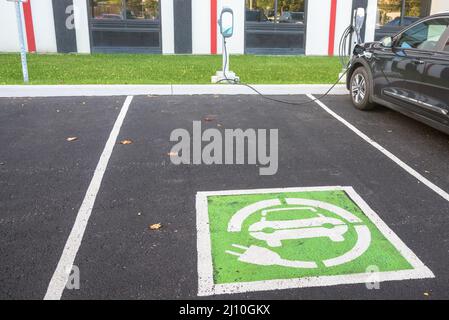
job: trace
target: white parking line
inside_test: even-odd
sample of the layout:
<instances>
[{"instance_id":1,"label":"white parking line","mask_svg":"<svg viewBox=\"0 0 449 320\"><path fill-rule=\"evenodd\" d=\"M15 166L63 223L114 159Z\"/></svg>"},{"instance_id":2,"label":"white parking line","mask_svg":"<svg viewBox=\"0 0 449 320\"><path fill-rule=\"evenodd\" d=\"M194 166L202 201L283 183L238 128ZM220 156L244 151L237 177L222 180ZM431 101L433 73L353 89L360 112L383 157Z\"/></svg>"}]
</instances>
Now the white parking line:
<instances>
[{"instance_id":1,"label":"white parking line","mask_svg":"<svg viewBox=\"0 0 449 320\"><path fill-rule=\"evenodd\" d=\"M49 284L44 300L59 300L61 297L72 270L74 261L78 251L94 205L96 197L100 188L102 181L105 172L119 133L133 98L133 96L128 96L125 101L117 118L100 158L89 186L79 210L76 219L66 243L55 271Z\"/></svg>"},{"instance_id":2,"label":"white parking line","mask_svg":"<svg viewBox=\"0 0 449 320\"><path fill-rule=\"evenodd\" d=\"M337 114L319 100L314 101L323 109L333 117L339 121L368 143L381 152L385 155L407 172L447 201L449 201L449 194L416 171L389 151L363 133L353 125ZM311 93L306 95L311 99L316 99Z\"/></svg>"}]
</instances>

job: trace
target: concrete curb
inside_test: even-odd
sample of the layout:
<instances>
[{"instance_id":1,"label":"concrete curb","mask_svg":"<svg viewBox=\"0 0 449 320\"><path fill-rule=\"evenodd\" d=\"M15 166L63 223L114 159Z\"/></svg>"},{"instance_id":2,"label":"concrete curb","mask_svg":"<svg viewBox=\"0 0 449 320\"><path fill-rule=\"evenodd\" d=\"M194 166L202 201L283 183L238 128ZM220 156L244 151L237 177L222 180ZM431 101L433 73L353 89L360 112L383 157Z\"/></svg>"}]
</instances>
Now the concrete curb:
<instances>
[{"instance_id":1,"label":"concrete curb","mask_svg":"<svg viewBox=\"0 0 449 320\"><path fill-rule=\"evenodd\" d=\"M27 86L21 85L10 85L0 86L0 97L8 98L17 97L52 97L75 96L115 96L138 95L253 95L258 94L246 86L240 85L217 85L212 85L31 85ZM332 86L327 84L319 84L315 85L252 85L264 95L274 95L323 94ZM339 84L329 93L335 95L344 95L348 93L345 85Z\"/></svg>"}]
</instances>

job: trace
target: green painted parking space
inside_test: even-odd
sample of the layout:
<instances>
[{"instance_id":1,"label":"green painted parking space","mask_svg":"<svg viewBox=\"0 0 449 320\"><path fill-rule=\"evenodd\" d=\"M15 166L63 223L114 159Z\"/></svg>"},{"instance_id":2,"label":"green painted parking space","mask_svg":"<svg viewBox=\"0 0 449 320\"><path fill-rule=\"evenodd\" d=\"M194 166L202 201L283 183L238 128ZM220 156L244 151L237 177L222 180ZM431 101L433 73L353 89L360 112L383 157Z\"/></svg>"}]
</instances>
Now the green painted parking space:
<instances>
[{"instance_id":1,"label":"green painted parking space","mask_svg":"<svg viewBox=\"0 0 449 320\"><path fill-rule=\"evenodd\" d=\"M334 285L348 283L367 283L394 280L433 277L432 273L407 247L351 187L320 187L312 188L269 189L214 192L199 192L197 198L199 295L206 295L289 288Z\"/></svg>"}]
</instances>

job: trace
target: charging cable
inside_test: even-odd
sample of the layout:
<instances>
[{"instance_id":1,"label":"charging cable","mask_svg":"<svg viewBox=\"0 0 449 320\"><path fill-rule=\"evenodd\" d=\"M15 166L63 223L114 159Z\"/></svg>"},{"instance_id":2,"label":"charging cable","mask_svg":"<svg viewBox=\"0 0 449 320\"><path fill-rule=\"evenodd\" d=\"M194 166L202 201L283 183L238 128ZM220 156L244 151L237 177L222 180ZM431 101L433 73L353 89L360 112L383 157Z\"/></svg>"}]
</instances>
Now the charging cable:
<instances>
[{"instance_id":1,"label":"charging cable","mask_svg":"<svg viewBox=\"0 0 449 320\"><path fill-rule=\"evenodd\" d=\"M227 57L227 45L226 38L224 38L223 45L224 43L225 57L224 73L223 74L224 78L216 83L226 82L230 84L237 85L241 85L247 87L265 99L272 101L289 105L294 105L299 106L308 104L322 99L329 95L329 94L340 82L349 70L350 60L347 64L348 68L342 73L338 79L325 93L318 97L304 102L297 102L282 100L270 97L265 95L249 84L234 80L235 79L229 79L226 74L227 67L229 63ZM341 41L340 42L340 50L341 48Z\"/></svg>"}]
</instances>

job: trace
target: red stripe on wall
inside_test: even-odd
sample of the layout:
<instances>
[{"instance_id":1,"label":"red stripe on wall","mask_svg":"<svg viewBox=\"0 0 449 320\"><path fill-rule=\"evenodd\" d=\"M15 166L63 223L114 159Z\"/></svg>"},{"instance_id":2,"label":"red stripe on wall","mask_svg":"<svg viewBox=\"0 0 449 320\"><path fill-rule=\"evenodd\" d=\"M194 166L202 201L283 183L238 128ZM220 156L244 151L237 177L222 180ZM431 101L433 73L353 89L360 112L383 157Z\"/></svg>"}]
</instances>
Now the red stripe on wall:
<instances>
[{"instance_id":1,"label":"red stripe on wall","mask_svg":"<svg viewBox=\"0 0 449 320\"><path fill-rule=\"evenodd\" d=\"M337 4L337 0L331 0L330 24L329 31L328 53L332 57L334 54L335 39L336 25Z\"/></svg>"},{"instance_id":2,"label":"red stripe on wall","mask_svg":"<svg viewBox=\"0 0 449 320\"><path fill-rule=\"evenodd\" d=\"M217 52L217 0L211 0L211 13L210 17L211 29L211 54L216 54Z\"/></svg>"},{"instance_id":3,"label":"red stripe on wall","mask_svg":"<svg viewBox=\"0 0 449 320\"><path fill-rule=\"evenodd\" d=\"M35 52L36 50L36 46L34 29L33 22L31 4L31 0L28 0L28 2L24 2L23 5L24 16L25 22L26 33L28 49L29 52Z\"/></svg>"}]
</instances>

